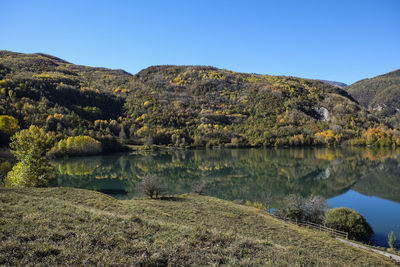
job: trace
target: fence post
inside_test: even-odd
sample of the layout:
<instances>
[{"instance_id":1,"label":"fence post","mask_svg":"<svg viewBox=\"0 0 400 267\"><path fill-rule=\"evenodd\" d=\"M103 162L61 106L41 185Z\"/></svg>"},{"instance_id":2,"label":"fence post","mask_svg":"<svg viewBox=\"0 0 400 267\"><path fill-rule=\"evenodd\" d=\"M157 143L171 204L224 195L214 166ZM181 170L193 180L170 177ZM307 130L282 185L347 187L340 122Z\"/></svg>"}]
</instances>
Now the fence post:
<instances>
[{"instance_id":1,"label":"fence post","mask_svg":"<svg viewBox=\"0 0 400 267\"><path fill-rule=\"evenodd\" d=\"M348 239L348 232L346 232L346 239Z\"/></svg>"}]
</instances>

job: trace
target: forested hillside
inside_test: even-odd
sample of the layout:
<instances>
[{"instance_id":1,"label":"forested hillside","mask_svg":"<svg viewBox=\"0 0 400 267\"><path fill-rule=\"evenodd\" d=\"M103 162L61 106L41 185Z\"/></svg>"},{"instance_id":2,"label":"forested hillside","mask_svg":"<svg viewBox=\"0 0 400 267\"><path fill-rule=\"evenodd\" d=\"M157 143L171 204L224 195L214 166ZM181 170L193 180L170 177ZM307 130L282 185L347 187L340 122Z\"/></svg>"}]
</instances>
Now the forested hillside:
<instances>
[{"instance_id":1,"label":"forested hillside","mask_svg":"<svg viewBox=\"0 0 400 267\"><path fill-rule=\"evenodd\" d=\"M89 136L100 141L107 152L115 149L119 143L145 146L160 145L187 147L222 146L234 147L243 146L288 146L325 144L334 145L350 141L363 145L371 137L371 144L385 139L385 145L395 143L398 133L386 127L353 100L347 92L339 88L320 81L292 77L246 74L204 66L156 66L147 68L134 75L123 71L74 65L61 59L43 54L28 54L0 51L0 115L7 115L17 119L20 129L33 124L43 128L54 135L60 149L67 151L69 145L91 139L65 139L70 136ZM2 129L3 144L7 142L6 130Z\"/></svg>"},{"instance_id":2,"label":"forested hillside","mask_svg":"<svg viewBox=\"0 0 400 267\"><path fill-rule=\"evenodd\" d=\"M398 128L400 127L400 69L369 79L364 79L344 88L364 107L368 107L370 111L380 118L390 123L394 126Z\"/></svg>"},{"instance_id":3,"label":"forested hillside","mask_svg":"<svg viewBox=\"0 0 400 267\"><path fill-rule=\"evenodd\" d=\"M103 68L96 68L74 65L55 57L42 54L25 54L0 51L0 92L1 96L0 113L17 118L21 128L26 128L33 124L52 132L59 140L68 136L89 135L108 143L112 143L112 136L118 136L120 129L117 120L123 113L124 99L114 94L113 90L119 86L129 82L131 75L121 70L111 70ZM110 122L111 126L103 128L96 126L94 122L103 120Z\"/></svg>"}]
</instances>

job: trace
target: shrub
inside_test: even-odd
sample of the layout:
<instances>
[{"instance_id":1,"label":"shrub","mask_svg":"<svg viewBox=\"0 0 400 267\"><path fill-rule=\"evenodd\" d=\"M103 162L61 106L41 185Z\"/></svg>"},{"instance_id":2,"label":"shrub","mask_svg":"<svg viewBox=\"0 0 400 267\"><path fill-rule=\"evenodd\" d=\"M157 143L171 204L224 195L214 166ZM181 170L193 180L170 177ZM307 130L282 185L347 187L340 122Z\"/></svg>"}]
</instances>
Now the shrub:
<instances>
[{"instance_id":1,"label":"shrub","mask_svg":"<svg viewBox=\"0 0 400 267\"><path fill-rule=\"evenodd\" d=\"M325 224L329 227L339 230L344 231L349 233L349 238L364 242L369 242L374 233L371 227L368 223L363 216L356 211L348 208L340 207L342 208L335 208L330 210L326 213L325 220Z\"/></svg>"},{"instance_id":2,"label":"shrub","mask_svg":"<svg viewBox=\"0 0 400 267\"><path fill-rule=\"evenodd\" d=\"M376 146L381 146L383 147L392 145L391 134L390 132L381 129L373 128L369 128L364 134L364 135L366 139L366 143L367 145Z\"/></svg>"},{"instance_id":3,"label":"shrub","mask_svg":"<svg viewBox=\"0 0 400 267\"><path fill-rule=\"evenodd\" d=\"M301 221L303 219L304 215L304 211L302 209L296 208L288 208L285 213L286 217L290 219L291 220L297 221Z\"/></svg>"},{"instance_id":4,"label":"shrub","mask_svg":"<svg viewBox=\"0 0 400 267\"><path fill-rule=\"evenodd\" d=\"M167 191L167 186L158 176L149 174L149 175L144 176L140 184L140 188L142 192L143 193L151 198L155 197L156 199Z\"/></svg>"}]
</instances>

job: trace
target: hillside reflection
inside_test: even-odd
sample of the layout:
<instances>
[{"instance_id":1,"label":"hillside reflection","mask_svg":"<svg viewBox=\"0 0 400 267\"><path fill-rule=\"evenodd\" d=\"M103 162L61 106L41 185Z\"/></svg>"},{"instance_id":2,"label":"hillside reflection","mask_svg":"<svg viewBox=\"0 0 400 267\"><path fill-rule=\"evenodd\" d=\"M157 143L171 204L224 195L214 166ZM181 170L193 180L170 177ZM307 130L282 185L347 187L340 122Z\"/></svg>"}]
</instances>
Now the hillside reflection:
<instances>
[{"instance_id":1,"label":"hillside reflection","mask_svg":"<svg viewBox=\"0 0 400 267\"><path fill-rule=\"evenodd\" d=\"M65 186L92 189L110 193L118 198L131 198L137 194L137 182L147 173L154 173L164 178L169 187L170 193L181 193L190 192L193 181L202 180L207 184L205 193L217 197L230 200L242 200L259 201L266 197L272 197L274 207L280 206L279 201L287 194L296 193L306 196L313 194L321 195L329 199L352 189L364 195L375 196L393 201L400 202L400 150L387 149L343 148L339 149L319 148L299 148L297 149L249 149L170 151L166 151L64 159L52 161L58 173L57 179L53 180L53 186Z\"/></svg>"}]
</instances>

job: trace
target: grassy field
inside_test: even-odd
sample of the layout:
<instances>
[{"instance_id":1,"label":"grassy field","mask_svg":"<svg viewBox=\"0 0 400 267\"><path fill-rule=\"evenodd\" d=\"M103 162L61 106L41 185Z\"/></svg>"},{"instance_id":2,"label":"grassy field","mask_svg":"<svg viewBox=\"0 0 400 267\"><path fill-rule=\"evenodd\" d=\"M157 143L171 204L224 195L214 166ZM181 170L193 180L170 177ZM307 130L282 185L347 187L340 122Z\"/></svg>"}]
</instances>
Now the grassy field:
<instances>
[{"instance_id":1,"label":"grassy field","mask_svg":"<svg viewBox=\"0 0 400 267\"><path fill-rule=\"evenodd\" d=\"M49 265L83 265L114 266L137 265L227 265L306 266L391 266L396 264L391 259L345 245L323 233L316 232L282 222L257 209L210 197L194 195L182 195L161 200L141 199L120 201L103 194L91 191L67 188L27 189L8 189L0 188L0 265L10 266Z\"/></svg>"}]
</instances>

